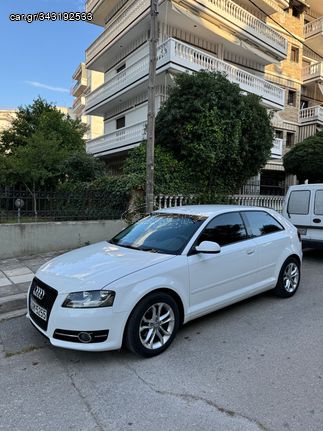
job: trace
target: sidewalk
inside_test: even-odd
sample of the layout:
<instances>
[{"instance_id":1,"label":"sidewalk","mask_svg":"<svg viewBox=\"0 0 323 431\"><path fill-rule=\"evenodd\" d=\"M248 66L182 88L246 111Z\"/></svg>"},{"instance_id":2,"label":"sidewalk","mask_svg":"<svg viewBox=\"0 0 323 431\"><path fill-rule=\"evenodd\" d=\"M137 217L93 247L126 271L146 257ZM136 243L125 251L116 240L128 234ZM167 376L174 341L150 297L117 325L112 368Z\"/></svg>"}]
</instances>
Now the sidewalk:
<instances>
[{"instance_id":1,"label":"sidewalk","mask_svg":"<svg viewBox=\"0 0 323 431\"><path fill-rule=\"evenodd\" d=\"M64 253L64 251L59 251L21 257L4 259L0 260L0 321L20 316L26 313L26 296L30 283L39 267L49 260L60 254Z\"/></svg>"}]
</instances>

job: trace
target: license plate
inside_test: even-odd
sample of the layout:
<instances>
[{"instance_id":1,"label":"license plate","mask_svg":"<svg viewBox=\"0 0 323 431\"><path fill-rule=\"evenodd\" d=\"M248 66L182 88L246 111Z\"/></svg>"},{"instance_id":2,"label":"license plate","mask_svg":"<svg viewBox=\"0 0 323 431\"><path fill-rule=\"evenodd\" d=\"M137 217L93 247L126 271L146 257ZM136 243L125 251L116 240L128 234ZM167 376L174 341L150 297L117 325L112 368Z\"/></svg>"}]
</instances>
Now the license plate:
<instances>
[{"instance_id":1,"label":"license plate","mask_svg":"<svg viewBox=\"0 0 323 431\"><path fill-rule=\"evenodd\" d=\"M30 299L30 307L32 312L40 318L45 321L47 321L47 310L42 307L35 302L31 297Z\"/></svg>"},{"instance_id":2,"label":"license plate","mask_svg":"<svg viewBox=\"0 0 323 431\"><path fill-rule=\"evenodd\" d=\"M298 231L300 235L306 235L307 233L307 228L303 227L305 228L301 227L298 227Z\"/></svg>"}]
</instances>

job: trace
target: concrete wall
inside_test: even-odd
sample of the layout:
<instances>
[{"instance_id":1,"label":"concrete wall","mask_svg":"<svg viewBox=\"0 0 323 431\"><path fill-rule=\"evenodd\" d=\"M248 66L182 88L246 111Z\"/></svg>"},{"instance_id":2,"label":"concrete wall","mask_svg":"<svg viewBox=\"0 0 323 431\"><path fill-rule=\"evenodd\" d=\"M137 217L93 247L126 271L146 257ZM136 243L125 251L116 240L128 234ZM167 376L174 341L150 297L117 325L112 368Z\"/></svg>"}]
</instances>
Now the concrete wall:
<instances>
[{"instance_id":1,"label":"concrete wall","mask_svg":"<svg viewBox=\"0 0 323 431\"><path fill-rule=\"evenodd\" d=\"M109 239L125 227L126 223L120 220L108 221L92 221L58 222L11 224L0 224L0 258L14 257L43 252L71 249L79 247L106 239Z\"/></svg>"}]
</instances>

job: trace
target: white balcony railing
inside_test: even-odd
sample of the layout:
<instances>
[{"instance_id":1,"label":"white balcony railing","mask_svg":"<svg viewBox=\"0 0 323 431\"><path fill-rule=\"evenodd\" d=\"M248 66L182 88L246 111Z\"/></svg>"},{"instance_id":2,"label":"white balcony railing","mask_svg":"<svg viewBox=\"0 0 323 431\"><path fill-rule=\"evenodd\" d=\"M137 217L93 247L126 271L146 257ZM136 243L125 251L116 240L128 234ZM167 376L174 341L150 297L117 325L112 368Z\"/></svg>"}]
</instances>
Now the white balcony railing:
<instances>
[{"instance_id":1,"label":"white balcony railing","mask_svg":"<svg viewBox=\"0 0 323 431\"><path fill-rule=\"evenodd\" d=\"M120 12L120 14L116 14L114 19L109 22L107 27L103 33L94 41L86 51L86 63L90 62L98 53L111 43L114 38L125 29L138 17L146 10L150 7L150 0L132 0L125 4L127 5Z\"/></svg>"},{"instance_id":2,"label":"white balcony railing","mask_svg":"<svg viewBox=\"0 0 323 431\"><path fill-rule=\"evenodd\" d=\"M273 29L265 23L246 10L230 0L199 0L202 5L215 13L223 23L229 27L233 25L238 27L243 31L247 32L261 41L267 43L268 49L272 49L279 51L280 55L287 55L287 40L278 32ZM121 0L120 7L120 13L116 13L105 30L86 51L86 59L87 63L91 62L93 58L111 43L115 37L128 27L133 22L145 11L149 9L150 5L150 0L130 0L123 6L124 0Z\"/></svg>"},{"instance_id":3,"label":"white balcony railing","mask_svg":"<svg viewBox=\"0 0 323 431\"><path fill-rule=\"evenodd\" d=\"M273 29L265 23L246 10L230 0L200 0L202 4L204 4L216 13L229 22L252 34L260 40L265 42L286 55L287 53L287 39L278 32Z\"/></svg>"},{"instance_id":4,"label":"white balcony railing","mask_svg":"<svg viewBox=\"0 0 323 431\"><path fill-rule=\"evenodd\" d=\"M319 123L323 124L323 107L318 105L318 106L311 107L300 110L299 120L301 124L310 123Z\"/></svg>"},{"instance_id":5,"label":"white balcony railing","mask_svg":"<svg viewBox=\"0 0 323 431\"><path fill-rule=\"evenodd\" d=\"M303 81L313 80L322 78L323 74L323 62L318 62L311 65L304 67L302 71L302 77Z\"/></svg>"},{"instance_id":6,"label":"white balcony railing","mask_svg":"<svg viewBox=\"0 0 323 431\"><path fill-rule=\"evenodd\" d=\"M224 73L230 81L239 85L242 90L259 95L267 105L280 108L284 107L284 90L278 86L268 82L260 78L208 54L185 43L173 39L169 39L158 47L158 52L157 69L164 70L163 66L175 69L181 71L189 70L193 71L206 70ZM87 103L86 105L88 113L95 107L101 104L105 104L123 90L130 87L133 83L143 82L147 77L149 69L149 58L148 54L137 60L137 62L126 68L111 79L99 87L87 97Z\"/></svg>"},{"instance_id":7,"label":"white balcony railing","mask_svg":"<svg viewBox=\"0 0 323 431\"><path fill-rule=\"evenodd\" d=\"M86 147L87 152L91 154L99 154L101 155L105 152L109 152L121 150L121 147L124 151L128 148L123 148L138 143L145 139L146 135L146 122L142 121L133 125L117 130L111 133L106 134L95 139L87 142Z\"/></svg>"},{"instance_id":8,"label":"white balcony railing","mask_svg":"<svg viewBox=\"0 0 323 431\"><path fill-rule=\"evenodd\" d=\"M274 141L273 146L271 152L271 156L274 158L281 158L283 154L283 139L279 138L275 138Z\"/></svg>"},{"instance_id":9,"label":"white balcony railing","mask_svg":"<svg viewBox=\"0 0 323 431\"><path fill-rule=\"evenodd\" d=\"M308 38L318 34L323 33L323 17L321 17L317 19L308 23L304 26L304 34L305 38Z\"/></svg>"}]
</instances>

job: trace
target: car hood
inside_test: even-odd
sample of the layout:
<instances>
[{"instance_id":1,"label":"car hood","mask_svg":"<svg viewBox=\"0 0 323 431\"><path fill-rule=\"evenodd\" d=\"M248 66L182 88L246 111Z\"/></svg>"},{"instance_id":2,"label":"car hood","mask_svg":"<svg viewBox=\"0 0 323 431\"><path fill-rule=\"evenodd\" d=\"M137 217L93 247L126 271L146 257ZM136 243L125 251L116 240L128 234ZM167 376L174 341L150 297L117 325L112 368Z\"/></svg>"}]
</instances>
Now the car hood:
<instances>
[{"instance_id":1,"label":"car hood","mask_svg":"<svg viewBox=\"0 0 323 431\"><path fill-rule=\"evenodd\" d=\"M144 251L129 249L105 242L95 244L72 251L55 258L42 266L36 274L37 278L55 289L60 293L68 293L76 291L101 289L113 282L123 277L173 258L176 257L173 255L161 254Z\"/></svg>"}]
</instances>

